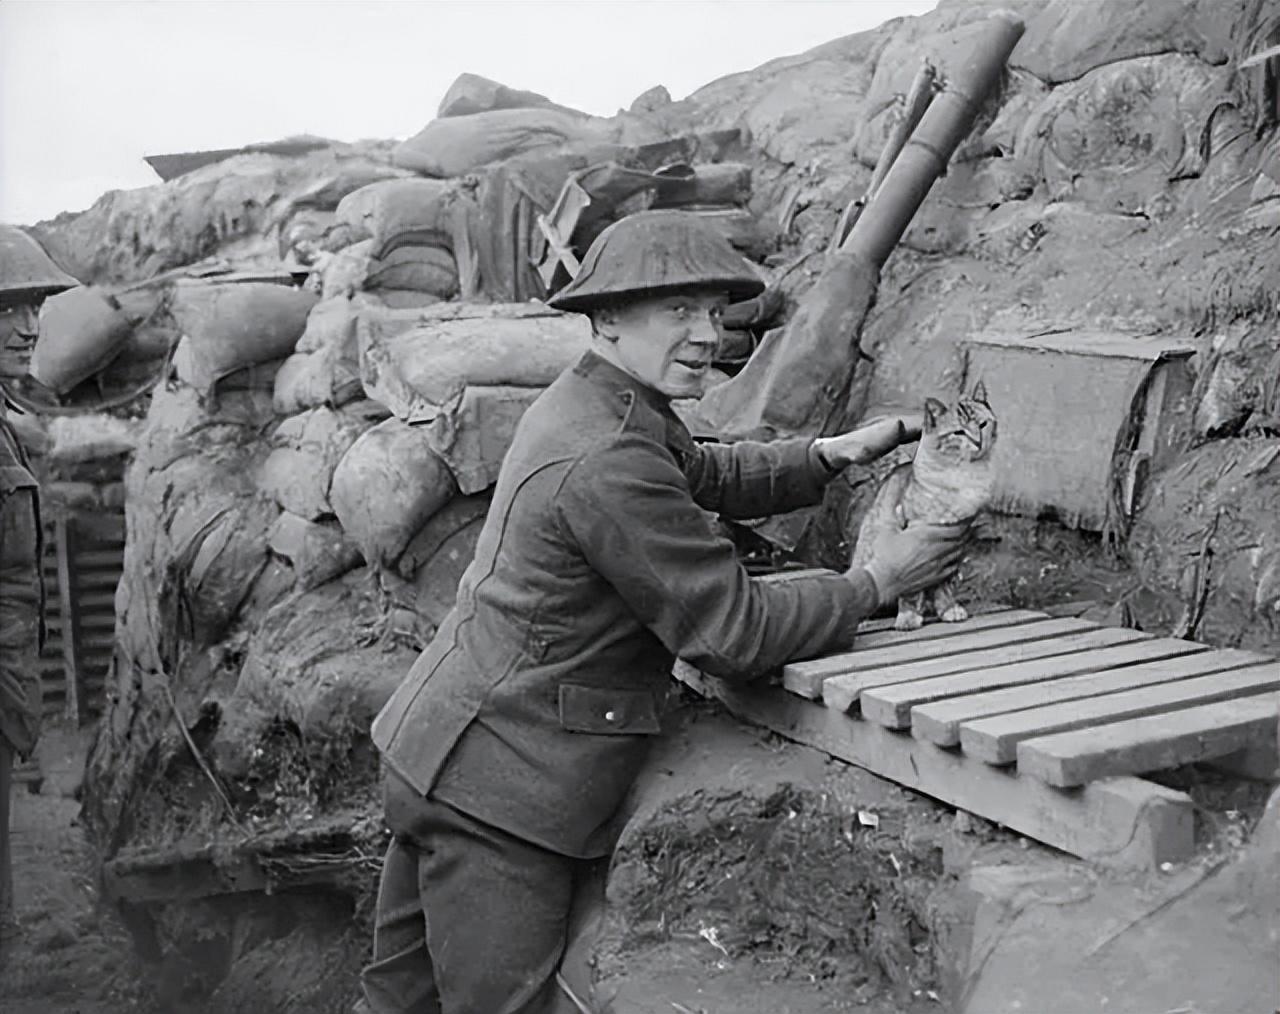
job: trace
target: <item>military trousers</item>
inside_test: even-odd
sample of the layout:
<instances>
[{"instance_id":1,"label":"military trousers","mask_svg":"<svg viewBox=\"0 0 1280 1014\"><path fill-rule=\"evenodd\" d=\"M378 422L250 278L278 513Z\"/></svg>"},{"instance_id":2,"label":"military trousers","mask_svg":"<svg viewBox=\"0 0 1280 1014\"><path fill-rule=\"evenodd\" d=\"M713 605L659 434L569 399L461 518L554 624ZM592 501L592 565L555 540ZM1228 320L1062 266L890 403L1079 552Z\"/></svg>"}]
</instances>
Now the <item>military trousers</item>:
<instances>
[{"instance_id":1,"label":"military trousers","mask_svg":"<svg viewBox=\"0 0 1280 1014\"><path fill-rule=\"evenodd\" d=\"M554 853L476 820L436 800L423 797L391 772L384 786L386 821L394 836L385 858L376 906L374 954L361 976L365 1007L373 1014L599 1014L587 957L603 908L603 884L608 860L581 860Z\"/></svg>"}]
</instances>

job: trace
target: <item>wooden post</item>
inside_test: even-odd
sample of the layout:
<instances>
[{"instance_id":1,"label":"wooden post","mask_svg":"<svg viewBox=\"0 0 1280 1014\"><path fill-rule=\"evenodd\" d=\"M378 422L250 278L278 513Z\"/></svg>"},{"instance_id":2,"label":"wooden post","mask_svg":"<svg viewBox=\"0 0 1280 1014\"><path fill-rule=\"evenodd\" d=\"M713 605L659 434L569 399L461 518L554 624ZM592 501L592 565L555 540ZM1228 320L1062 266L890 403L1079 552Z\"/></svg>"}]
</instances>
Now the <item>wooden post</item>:
<instances>
[{"instance_id":1,"label":"wooden post","mask_svg":"<svg viewBox=\"0 0 1280 1014\"><path fill-rule=\"evenodd\" d=\"M77 729L82 725L86 717L81 659L79 606L74 567L75 535L72 523L65 514L59 514L55 521L55 541L60 602L65 685L66 716Z\"/></svg>"}]
</instances>

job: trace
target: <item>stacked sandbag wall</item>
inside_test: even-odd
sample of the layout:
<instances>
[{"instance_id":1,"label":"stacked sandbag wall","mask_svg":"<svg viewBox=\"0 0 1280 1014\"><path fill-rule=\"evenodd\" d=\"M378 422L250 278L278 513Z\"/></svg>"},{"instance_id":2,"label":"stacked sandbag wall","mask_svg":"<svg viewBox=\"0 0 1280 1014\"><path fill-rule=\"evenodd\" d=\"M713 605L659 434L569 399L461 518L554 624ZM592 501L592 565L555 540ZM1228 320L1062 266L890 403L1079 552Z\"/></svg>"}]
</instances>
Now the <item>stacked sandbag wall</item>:
<instances>
[{"instance_id":1,"label":"stacked sandbag wall","mask_svg":"<svg viewBox=\"0 0 1280 1014\"><path fill-rule=\"evenodd\" d=\"M271 365L296 344L315 296L283 285L203 283L175 294L174 314L181 327L187 367L174 369L154 390L125 479L127 537L122 581L118 590L113 687L88 767L87 817L109 847L138 830L148 815L135 807L140 778L161 752L181 742L179 723L192 725L220 671L220 660L242 630L245 617L289 593L288 581L268 582L269 536L282 511L258 486L257 476L271 449L266 440L277 424L272 408Z\"/></svg>"},{"instance_id":2,"label":"stacked sandbag wall","mask_svg":"<svg viewBox=\"0 0 1280 1014\"><path fill-rule=\"evenodd\" d=\"M91 817L101 833L127 838L153 832L164 796L151 791L130 802L157 750L173 759L185 756L179 727L216 715L216 731L203 750L222 778L253 780L256 744L282 721L306 743L316 771L329 771L348 744L366 743L371 717L447 613L477 541L497 472L521 415L552 379L579 358L590 340L586 319L534 305L438 303L419 308L388 308L373 291L322 298L309 288L270 283L189 281L173 286L169 310L180 332L169 375L154 393L126 484L130 532L117 618L116 689L90 764ZM343 789L355 792L374 771L368 764Z\"/></svg>"}]
</instances>

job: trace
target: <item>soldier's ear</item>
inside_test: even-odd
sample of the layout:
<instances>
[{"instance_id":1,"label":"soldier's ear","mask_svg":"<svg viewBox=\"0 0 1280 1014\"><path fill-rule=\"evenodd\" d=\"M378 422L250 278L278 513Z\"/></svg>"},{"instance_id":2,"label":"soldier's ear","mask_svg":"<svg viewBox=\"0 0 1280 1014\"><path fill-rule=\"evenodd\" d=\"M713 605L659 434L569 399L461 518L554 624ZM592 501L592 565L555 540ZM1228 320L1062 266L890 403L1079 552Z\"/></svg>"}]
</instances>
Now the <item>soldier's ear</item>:
<instances>
[{"instance_id":1,"label":"soldier's ear","mask_svg":"<svg viewBox=\"0 0 1280 1014\"><path fill-rule=\"evenodd\" d=\"M602 307L591 312L592 330L595 335L609 342L616 342L618 338L617 324L620 316L618 309L614 307Z\"/></svg>"},{"instance_id":2,"label":"soldier's ear","mask_svg":"<svg viewBox=\"0 0 1280 1014\"><path fill-rule=\"evenodd\" d=\"M990 408L984 381L979 380L974 387L972 394L972 400Z\"/></svg>"}]
</instances>

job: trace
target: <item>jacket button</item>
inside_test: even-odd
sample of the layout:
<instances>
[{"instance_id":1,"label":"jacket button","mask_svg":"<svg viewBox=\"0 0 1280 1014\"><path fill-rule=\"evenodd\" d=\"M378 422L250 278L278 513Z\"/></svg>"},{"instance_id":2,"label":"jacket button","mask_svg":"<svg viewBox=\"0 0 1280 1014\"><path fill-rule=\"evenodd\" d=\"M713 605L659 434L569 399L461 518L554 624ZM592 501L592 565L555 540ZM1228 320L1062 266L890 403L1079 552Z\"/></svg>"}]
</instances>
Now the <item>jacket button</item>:
<instances>
[{"instance_id":1,"label":"jacket button","mask_svg":"<svg viewBox=\"0 0 1280 1014\"><path fill-rule=\"evenodd\" d=\"M613 722L616 717L616 713L611 710L605 712L604 719L609 722Z\"/></svg>"}]
</instances>

